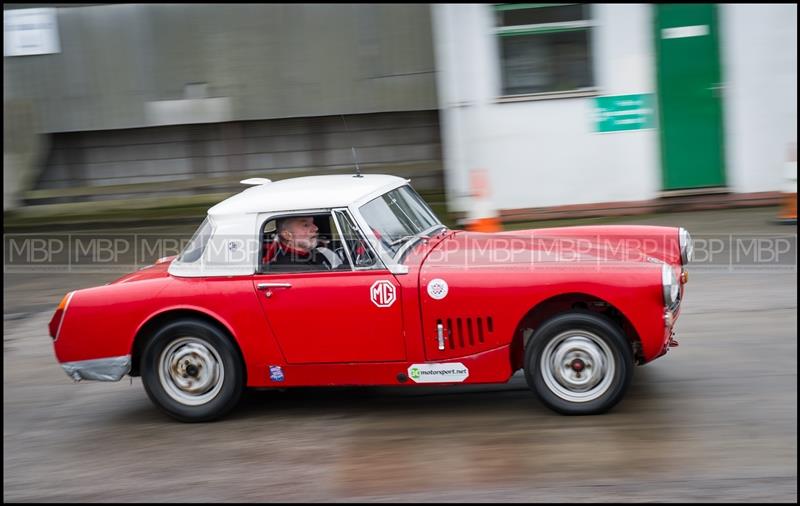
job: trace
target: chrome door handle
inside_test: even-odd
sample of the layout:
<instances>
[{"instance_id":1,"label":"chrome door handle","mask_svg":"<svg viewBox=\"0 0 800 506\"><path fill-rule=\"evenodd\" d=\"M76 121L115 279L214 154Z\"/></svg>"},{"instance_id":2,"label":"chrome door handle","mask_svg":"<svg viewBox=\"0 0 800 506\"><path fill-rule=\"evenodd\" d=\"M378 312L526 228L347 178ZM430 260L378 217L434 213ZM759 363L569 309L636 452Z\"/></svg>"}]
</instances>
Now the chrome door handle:
<instances>
[{"instance_id":1,"label":"chrome door handle","mask_svg":"<svg viewBox=\"0 0 800 506\"><path fill-rule=\"evenodd\" d=\"M257 285L257 289L260 290L266 290L272 288L290 288L293 286L289 283L258 283Z\"/></svg>"},{"instance_id":2,"label":"chrome door handle","mask_svg":"<svg viewBox=\"0 0 800 506\"><path fill-rule=\"evenodd\" d=\"M437 325L437 332L438 348L439 350L443 350L445 349L444 345L443 326L440 322Z\"/></svg>"}]
</instances>

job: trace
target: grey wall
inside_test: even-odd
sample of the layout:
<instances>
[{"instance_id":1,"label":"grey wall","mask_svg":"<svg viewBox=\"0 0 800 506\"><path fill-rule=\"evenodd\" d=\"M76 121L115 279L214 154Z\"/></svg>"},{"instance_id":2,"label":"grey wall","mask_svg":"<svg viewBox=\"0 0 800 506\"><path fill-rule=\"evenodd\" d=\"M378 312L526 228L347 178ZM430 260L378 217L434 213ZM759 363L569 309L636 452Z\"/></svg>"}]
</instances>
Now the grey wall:
<instances>
[{"instance_id":1,"label":"grey wall","mask_svg":"<svg viewBox=\"0 0 800 506\"><path fill-rule=\"evenodd\" d=\"M383 166L404 175L410 170L418 177L434 177L426 187L441 185L441 151L437 111L413 111L389 113L233 122L216 124L188 125L106 131L58 133L52 135L52 148L36 186L40 189L68 188L211 179L221 181L231 175L271 177L272 172L286 177L287 171L322 173L336 169L354 170L354 165L351 147L355 147L360 168L367 170Z\"/></svg>"},{"instance_id":2,"label":"grey wall","mask_svg":"<svg viewBox=\"0 0 800 506\"><path fill-rule=\"evenodd\" d=\"M204 117L183 113L154 117L154 106L196 107L192 97L216 106L212 120L235 121L396 111L429 110L437 108L429 5L269 4L173 4L169 5L123 4L57 8L61 54L4 57L4 102L33 102L41 133L123 129L187 122L187 116L204 123ZM205 90L195 97L187 86L193 83L207 83ZM208 101L222 96L227 100Z\"/></svg>"}]
</instances>

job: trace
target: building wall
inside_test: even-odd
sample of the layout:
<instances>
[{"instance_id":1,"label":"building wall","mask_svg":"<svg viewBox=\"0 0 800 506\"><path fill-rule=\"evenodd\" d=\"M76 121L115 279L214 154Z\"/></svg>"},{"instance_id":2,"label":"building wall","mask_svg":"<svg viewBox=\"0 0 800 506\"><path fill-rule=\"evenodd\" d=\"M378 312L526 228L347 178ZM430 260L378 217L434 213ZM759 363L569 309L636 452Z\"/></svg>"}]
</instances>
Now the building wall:
<instances>
[{"instance_id":1,"label":"building wall","mask_svg":"<svg viewBox=\"0 0 800 506\"><path fill-rule=\"evenodd\" d=\"M797 141L797 5L727 4L720 9L722 45L723 77L727 84L725 95L727 171L731 188L737 192L752 192L780 190L784 183L784 167L788 153L788 143Z\"/></svg>"},{"instance_id":2,"label":"building wall","mask_svg":"<svg viewBox=\"0 0 800 506\"><path fill-rule=\"evenodd\" d=\"M216 180L222 182L227 178L253 176L269 178L275 172L285 178L287 173L310 171L320 174L339 169L355 171L352 148L356 148L356 156L361 170L390 166L396 170L412 169L416 177L428 179L426 187L441 188L441 154L437 111L404 112L250 121L52 134L52 147L36 186L40 189L84 187L179 181Z\"/></svg>"},{"instance_id":3,"label":"building wall","mask_svg":"<svg viewBox=\"0 0 800 506\"><path fill-rule=\"evenodd\" d=\"M197 122L239 121L299 117L437 109L429 7L424 4L360 5L342 4L119 4L72 7L56 4L61 53L4 58L4 100L35 100L42 133L120 129Z\"/></svg>"},{"instance_id":4,"label":"building wall","mask_svg":"<svg viewBox=\"0 0 800 506\"><path fill-rule=\"evenodd\" d=\"M440 120L448 196L455 211L469 207L469 170L487 168L495 206L508 209L651 199L658 196L662 181L657 130L594 133L593 96L500 103L499 54L490 4L449 5L159 4L82 5L62 7L58 15L61 54L4 58L4 102L7 109L28 110L29 125L54 137L44 142L23 141L17 145L44 146L52 152L20 158L7 141L4 154L20 160L4 168L4 181L37 181L41 188L164 180L288 168L333 167L349 162L335 122L320 128L322 117L331 121L340 114L371 119L347 137L363 150L364 163L397 163L437 159L440 143L434 124ZM780 189L788 143L796 140L796 5L723 5L719 5L724 91L726 174L729 187L738 193ZM597 95L656 93L652 4L593 4L592 46ZM423 121L408 125L406 115L420 113ZM44 172L24 168L43 159ZM11 165L26 173L21 179L10 173Z\"/></svg>"},{"instance_id":5,"label":"building wall","mask_svg":"<svg viewBox=\"0 0 800 506\"><path fill-rule=\"evenodd\" d=\"M455 209L464 210L469 206L469 169L488 169L493 200L498 207L506 209L653 198L658 190L658 179L652 168L657 164L657 132L650 130L598 134L593 132L592 97L497 103L500 87L498 55L491 6L477 5L434 5L434 41L440 80L438 87L440 102L448 195ZM596 84L601 95L654 92L652 44L648 5L595 5L592 12L598 27L593 32Z\"/></svg>"},{"instance_id":6,"label":"building wall","mask_svg":"<svg viewBox=\"0 0 800 506\"><path fill-rule=\"evenodd\" d=\"M434 45L439 73L437 83L448 196L454 209L465 212L470 206L469 170L488 169L493 202L499 210L622 201L643 201L658 197L661 191L660 143L657 129L596 133L592 115L594 96L508 102L500 101L500 63L491 5L433 5ZM737 193L780 190L787 141L796 140L796 5L720 5L721 57L726 88L723 105L726 137L726 171L729 188ZM652 4L593 4L592 48L597 95L657 93Z\"/></svg>"},{"instance_id":7,"label":"building wall","mask_svg":"<svg viewBox=\"0 0 800 506\"><path fill-rule=\"evenodd\" d=\"M60 53L4 58L4 105L29 111L27 137L6 145L4 179L15 187L4 195L4 208L49 202L35 197L37 190L93 187L212 178L229 179L251 174L269 177L273 171L316 173L353 166L352 145L364 169L424 163L423 184L441 189L441 155L429 5L421 4L217 4L35 4L4 4L4 8L56 7ZM47 146L38 156L16 156L22 145ZM54 198L61 203L95 197L90 195L78 198L71 196ZM102 198L123 198L103 188ZM34 143L36 134L48 142Z\"/></svg>"}]
</instances>

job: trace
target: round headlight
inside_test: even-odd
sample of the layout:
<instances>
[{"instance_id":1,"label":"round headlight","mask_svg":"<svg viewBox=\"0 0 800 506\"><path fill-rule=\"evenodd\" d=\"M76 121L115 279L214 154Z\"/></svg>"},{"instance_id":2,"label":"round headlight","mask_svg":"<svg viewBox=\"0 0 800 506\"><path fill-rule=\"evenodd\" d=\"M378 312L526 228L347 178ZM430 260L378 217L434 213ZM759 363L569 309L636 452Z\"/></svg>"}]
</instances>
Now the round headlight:
<instances>
[{"instance_id":1,"label":"round headlight","mask_svg":"<svg viewBox=\"0 0 800 506\"><path fill-rule=\"evenodd\" d=\"M677 278L673 269L669 264L662 264L662 281L664 302L667 307L676 304L679 293L679 286Z\"/></svg>"},{"instance_id":2,"label":"round headlight","mask_svg":"<svg viewBox=\"0 0 800 506\"><path fill-rule=\"evenodd\" d=\"M679 230L679 236L681 259L683 266L693 260L693 241L688 231L681 227Z\"/></svg>"}]
</instances>

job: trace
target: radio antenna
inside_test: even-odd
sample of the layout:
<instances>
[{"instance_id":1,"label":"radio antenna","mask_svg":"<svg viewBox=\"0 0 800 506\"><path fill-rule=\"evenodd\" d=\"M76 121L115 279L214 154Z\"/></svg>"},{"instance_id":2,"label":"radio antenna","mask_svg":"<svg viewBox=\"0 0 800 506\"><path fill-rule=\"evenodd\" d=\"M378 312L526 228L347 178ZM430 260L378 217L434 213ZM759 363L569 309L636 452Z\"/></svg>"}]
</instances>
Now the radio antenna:
<instances>
[{"instance_id":1,"label":"radio antenna","mask_svg":"<svg viewBox=\"0 0 800 506\"><path fill-rule=\"evenodd\" d=\"M360 172L360 168L358 164L355 147L351 145L351 149L355 165L356 171L356 175L353 177L357 177L359 178L363 177ZM349 135L349 130L347 126L346 119L345 121L344 115L341 115L346 131Z\"/></svg>"}]
</instances>

